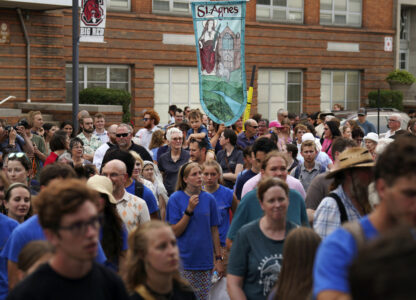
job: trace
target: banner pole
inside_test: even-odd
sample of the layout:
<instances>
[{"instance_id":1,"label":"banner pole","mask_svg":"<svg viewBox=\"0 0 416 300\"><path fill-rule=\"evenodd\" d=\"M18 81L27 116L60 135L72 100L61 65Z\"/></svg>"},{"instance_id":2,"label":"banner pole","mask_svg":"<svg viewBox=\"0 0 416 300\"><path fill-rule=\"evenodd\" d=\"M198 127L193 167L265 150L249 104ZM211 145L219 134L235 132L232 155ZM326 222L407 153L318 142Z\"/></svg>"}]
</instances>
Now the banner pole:
<instances>
[{"instance_id":1,"label":"banner pole","mask_svg":"<svg viewBox=\"0 0 416 300\"><path fill-rule=\"evenodd\" d=\"M253 64L251 77L250 84L247 95L247 105L244 113L243 120L243 130L245 130L244 128L244 124L246 120L248 120L250 116L251 108L253 93L253 89L254 81L255 77L256 65L254 65Z\"/></svg>"}]
</instances>

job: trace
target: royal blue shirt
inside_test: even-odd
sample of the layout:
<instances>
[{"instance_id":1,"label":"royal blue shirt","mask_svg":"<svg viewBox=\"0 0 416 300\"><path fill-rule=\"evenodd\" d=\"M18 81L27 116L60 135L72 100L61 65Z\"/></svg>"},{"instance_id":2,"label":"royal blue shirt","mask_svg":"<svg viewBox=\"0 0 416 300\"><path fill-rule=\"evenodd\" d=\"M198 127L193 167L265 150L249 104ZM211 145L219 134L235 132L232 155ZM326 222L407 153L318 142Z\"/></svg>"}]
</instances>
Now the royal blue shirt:
<instances>
[{"instance_id":1,"label":"royal blue shirt","mask_svg":"<svg viewBox=\"0 0 416 300\"><path fill-rule=\"evenodd\" d=\"M219 234L221 246L225 247L226 238L230 224L230 216L229 211L231 207L233 198L233 190L230 189L224 186L220 185L218 189L212 194L216 201L220 216L220 224L218 227Z\"/></svg>"},{"instance_id":2,"label":"royal blue shirt","mask_svg":"<svg viewBox=\"0 0 416 300\"><path fill-rule=\"evenodd\" d=\"M204 139L207 145L207 150L210 149L212 149L212 147L208 137L208 130L204 127L206 126L201 125L198 129L197 133L205 133L205 137ZM196 133L193 131L195 130L191 128L187 131L187 139L191 134Z\"/></svg>"},{"instance_id":3,"label":"royal blue shirt","mask_svg":"<svg viewBox=\"0 0 416 300\"><path fill-rule=\"evenodd\" d=\"M219 225L219 219L216 201L212 195L206 192L202 191L199 195L199 201L195 208L193 213L185 230L177 239L183 269L188 270L212 270L214 258L213 255L213 243L211 231L211 227ZM170 196L167 206L166 215L166 220L171 224L177 224L182 218L188 206L190 197L184 191L177 191Z\"/></svg>"},{"instance_id":4,"label":"royal blue shirt","mask_svg":"<svg viewBox=\"0 0 416 300\"><path fill-rule=\"evenodd\" d=\"M0 246L2 250L12 232L19 224L18 222L0 213ZM0 300L6 299L8 292L8 278L7 263L7 259L3 257L0 257Z\"/></svg>"}]
</instances>

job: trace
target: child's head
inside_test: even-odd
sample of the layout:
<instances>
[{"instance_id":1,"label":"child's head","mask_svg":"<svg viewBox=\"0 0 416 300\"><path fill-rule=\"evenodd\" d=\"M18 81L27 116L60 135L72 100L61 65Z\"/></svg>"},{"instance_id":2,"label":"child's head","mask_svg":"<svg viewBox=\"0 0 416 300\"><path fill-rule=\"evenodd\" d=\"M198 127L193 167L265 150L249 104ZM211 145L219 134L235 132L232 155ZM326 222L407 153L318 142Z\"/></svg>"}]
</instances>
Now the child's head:
<instances>
[{"instance_id":1,"label":"child's head","mask_svg":"<svg viewBox=\"0 0 416 300\"><path fill-rule=\"evenodd\" d=\"M189 122L191 126L192 129L196 130L201 126L202 122L202 115L200 111L196 109L193 109L189 114L188 119L189 117Z\"/></svg>"}]
</instances>

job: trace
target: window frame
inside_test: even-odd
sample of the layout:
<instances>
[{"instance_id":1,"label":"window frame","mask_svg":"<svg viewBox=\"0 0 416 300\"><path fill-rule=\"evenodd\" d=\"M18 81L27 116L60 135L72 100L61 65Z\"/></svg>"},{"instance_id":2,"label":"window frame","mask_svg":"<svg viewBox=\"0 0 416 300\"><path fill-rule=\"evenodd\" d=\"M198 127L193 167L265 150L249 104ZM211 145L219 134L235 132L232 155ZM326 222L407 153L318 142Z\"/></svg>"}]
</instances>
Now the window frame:
<instances>
[{"instance_id":1,"label":"window frame","mask_svg":"<svg viewBox=\"0 0 416 300\"><path fill-rule=\"evenodd\" d=\"M353 108L348 107L348 100L347 96L348 86L352 86L348 84L348 75L347 77L348 72L356 72L358 75L358 81L357 85L358 91L357 107L359 108L361 104L361 72L358 70L345 70L323 69L321 72L321 92L322 90L322 86L327 84L322 83L322 74L325 72L330 72L330 91L329 108L331 111L334 104L335 104L333 98L333 91L334 85L333 78L334 72L344 72L344 100L342 104L343 105L345 110L357 110ZM322 103L326 103L322 101L322 95L321 93L320 102L320 108L321 110L328 109L322 107Z\"/></svg>"},{"instance_id":2,"label":"window frame","mask_svg":"<svg viewBox=\"0 0 416 300\"><path fill-rule=\"evenodd\" d=\"M257 87L258 91L262 86L267 86L268 90L268 97L267 102L268 114L267 119L271 120L275 119L277 111L273 111L272 106L271 100L272 88L273 85L283 85L281 84L271 83L271 71L280 71L284 72L285 77L285 81L284 85L285 91L284 107L279 107L281 108L288 109L288 103L299 103L299 114L303 113L303 76L304 74L302 69L288 69L266 68L259 69L259 73L263 71L268 71L268 80L267 84L257 82ZM299 101L288 101L288 96L289 88L288 90L289 85L296 85L293 83L289 83L288 80L289 76L288 76L290 72L295 73L300 73L300 97ZM266 103L264 102L260 102L260 98L257 96L257 111L258 109L259 103Z\"/></svg>"},{"instance_id":3,"label":"window frame","mask_svg":"<svg viewBox=\"0 0 416 300\"><path fill-rule=\"evenodd\" d=\"M114 6L114 8L111 3L114 2L120 2L122 1L110 0L106 0L107 2L107 10L110 11L131 11L131 0L127 0L127 7Z\"/></svg>"},{"instance_id":4,"label":"window frame","mask_svg":"<svg viewBox=\"0 0 416 300\"><path fill-rule=\"evenodd\" d=\"M290 8L286 2L286 6L277 5L273 5L273 0L270 0L270 4L269 5L261 4L256 4L256 20L259 21L264 21L278 23L300 24L304 24L304 0L302 0L302 7L300 8ZM285 20L281 20L275 19L273 17L273 10L277 8L281 11L285 11L286 15L286 16ZM257 8L259 7L264 8L268 8L269 10L270 17L267 18L263 17L259 17L257 14ZM301 12L301 17L300 21L294 20L293 21L289 19L289 15L291 11Z\"/></svg>"},{"instance_id":5,"label":"window frame","mask_svg":"<svg viewBox=\"0 0 416 300\"><path fill-rule=\"evenodd\" d=\"M94 81L88 80L88 67L101 68L106 68L106 88L111 88L111 83L127 83L128 87L127 91L131 94L131 70L130 65L117 65L95 64L79 64L79 68L83 68L83 80L79 80L78 83L80 86L80 91L87 88L89 82L95 83L99 83L103 81ZM113 69L128 69L128 75L127 82L123 81L110 81L110 70ZM71 80L67 80L65 77L65 84L73 84L72 75L71 71ZM72 64L68 63L64 68L72 68Z\"/></svg>"},{"instance_id":6,"label":"window frame","mask_svg":"<svg viewBox=\"0 0 416 300\"><path fill-rule=\"evenodd\" d=\"M409 50L407 49L400 49L399 52L399 69L404 70L408 70L409 68ZM402 54L405 54L405 60L403 61L401 57ZM401 66L404 61L405 67L406 68L402 68Z\"/></svg>"},{"instance_id":7,"label":"window frame","mask_svg":"<svg viewBox=\"0 0 416 300\"><path fill-rule=\"evenodd\" d=\"M169 10L155 10L154 7L154 1L156 0L152 0L152 13L157 14L166 14L173 15L188 16L192 16L191 4L191 0L184 0L183 1L177 0L158 0L156 1L168 2L169 4ZM188 12L183 11L174 9L174 2L184 2L182 3L188 2ZM199 0L192 0L193 1L197 1ZM201 0L198 1L202 1L203 0Z\"/></svg>"},{"instance_id":8,"label":"window frame","mask_svg":"<svg viewBox=\"0 0 416 300\"><path fill-rule=\"evenodd\" d=\"M332 9L330 10L325 10L321 9L321 0L320 3L320 22L319 20L320 25L327 26L349 27L360 28L362 27L362 21L363 15L362 17L363 9L363 0L360 0L360 2L361 8L359 13L355 12L351 12L349 9L350 5L350 0L346 0L347 2L347 7L345 11L339 11L335 10L335 0L331 0L332 2ZM341 24L335 23L335 17L336 13L338 15L345 15L346 17L346 22L345 24ZM352 24L348 22L350 15L359 15L360 17L360 23L358 24ZM331 23L322 22L321 15L323 13L331 14Z\"/></svg>"}]
</instances>

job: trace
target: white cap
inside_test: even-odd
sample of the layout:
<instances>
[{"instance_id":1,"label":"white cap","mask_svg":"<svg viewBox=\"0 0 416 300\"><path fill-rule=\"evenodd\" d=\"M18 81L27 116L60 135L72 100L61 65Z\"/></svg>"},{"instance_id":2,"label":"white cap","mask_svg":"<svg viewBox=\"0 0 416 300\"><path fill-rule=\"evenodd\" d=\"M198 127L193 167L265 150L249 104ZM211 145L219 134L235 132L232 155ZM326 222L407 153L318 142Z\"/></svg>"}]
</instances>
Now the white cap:
<instances>
[{"instance_id":1,"label":"white cap","mask_svg":"<svg viewBox=\"0 0 416 300\"><path fill-rule=\"evenodd\" d=\"M373 141L376 143L378 143L378 134L377 134L373 132L370 132L362 139L367 140L365 139Z\"/></svg>"}]
</instances>

